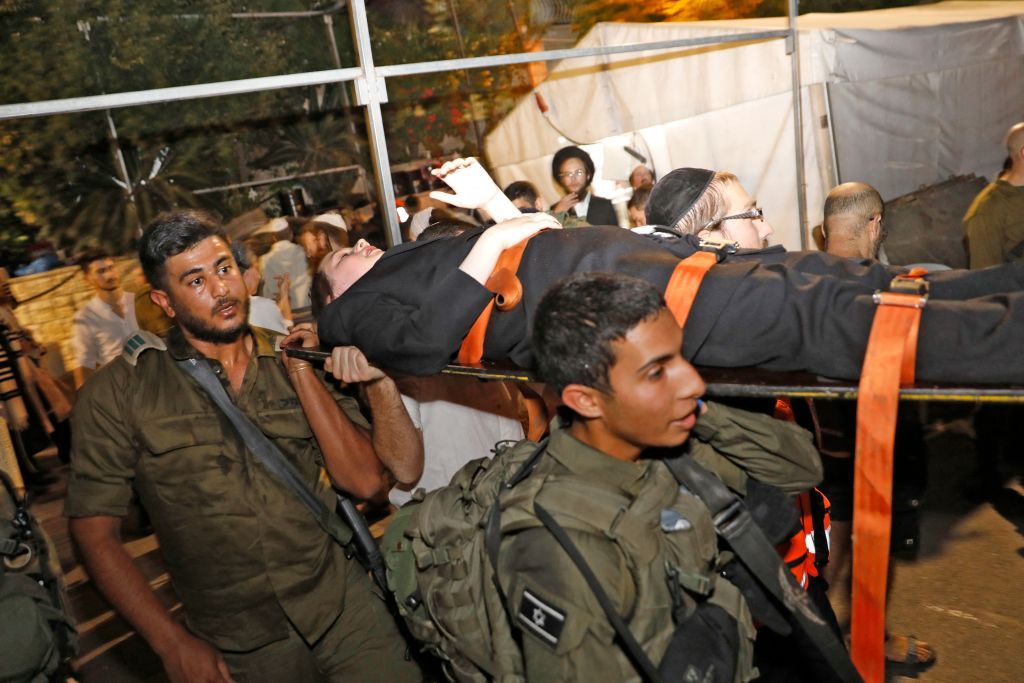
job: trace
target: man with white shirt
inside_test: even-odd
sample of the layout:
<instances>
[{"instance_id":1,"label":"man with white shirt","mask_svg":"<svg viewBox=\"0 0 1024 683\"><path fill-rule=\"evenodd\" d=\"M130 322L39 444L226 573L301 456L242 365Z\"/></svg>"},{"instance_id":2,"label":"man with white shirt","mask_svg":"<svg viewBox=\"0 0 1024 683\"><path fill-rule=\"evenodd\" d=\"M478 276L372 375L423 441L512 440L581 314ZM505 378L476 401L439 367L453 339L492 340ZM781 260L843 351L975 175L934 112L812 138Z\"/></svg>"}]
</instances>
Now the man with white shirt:
<instances>
[{"instance_id":1,"label":"man with white shirt","mask_svg":"<svg viewBox=\"0 0 1024 683\"><path fill-rule=\"evenodd\" d=\"M126 339L138 329L134 306L134 295L123 290L121 283L121 276L112 258L104 252L97 250L88 250L77 259L86 281L95 290L95 295L75 314L71 344L76 366L73 371L76 389L81 387L94 370L114 359L121 351Z\"/></svg>"},{"instance_id":2,"label":"man with white shirt","mask_svg":"<svg viewBox=\"0 0 1024 683\"><path fill-rule=\"evenodd\" d=\"M255 234L273 234L276 240L269 251L262 258L263 286L262 297L278 301L279 277L288 275L289 287L289 300L293 321L297 322L309 319L311 276L309 272L307 256L303 247L293 242L292 226L287 218L278 216L257 230Z\"/></svg>"}]
</instances>

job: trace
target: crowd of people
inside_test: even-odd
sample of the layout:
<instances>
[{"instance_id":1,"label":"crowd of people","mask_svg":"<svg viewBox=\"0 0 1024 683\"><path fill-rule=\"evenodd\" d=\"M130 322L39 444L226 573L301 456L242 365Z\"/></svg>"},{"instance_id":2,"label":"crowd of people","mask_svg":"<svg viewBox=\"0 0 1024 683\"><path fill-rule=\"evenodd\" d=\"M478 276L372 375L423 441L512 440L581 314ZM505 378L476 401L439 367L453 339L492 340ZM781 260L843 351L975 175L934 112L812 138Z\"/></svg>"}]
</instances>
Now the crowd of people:
<instances>
[{"instance_id":1,"label":"crowd of people","mask_svg":"<svg viewBox=\"0 0 1024 683\"><path fill-rule=\"evenodd\" d=\"M769 243L773 227L736 176L728 172L684 167L660 175L640 165L627 178L634 192L623 212L592 192L595 162L578 146L556 152L551 176L565 194L548 208L534 185L521 179L500 190L475 160L451 160L433 173L452 189L430 195L454 208L414 207L402 228L409 241L386 250L350 234L340 213L274 218L247 236L230 240L218 219L197 210L162 213L145 229L138 249L145 287L126 294L113 260L101 251L84 254L79 265L95 294L74 317L75 388L66 512L87 570L100 591L156 652L172 681L418 680L437 671L397 618L419 605L390 606L352 551L356 520L336 521L336 491L358 501L418 511L392 554L429 540L439 548L411 563L420 570L450 563L451 581L462 580L470 563L424 533L452 480L466 496L488 467L510 475L528 442L532 465L494 497L498 515L487 528L491 577L481 588L500 596L503 613L480 616L492 647L459 677L545 680L855 681L829 597L850 557L852 416L815 414L785 401L740 406L704 401L704 383L692 364L804 369L832 376L857 377L874 308L870 296L902 269L876 262L885 237L883 197L865 182L846 183L831 190L823 207L823 253L790 253ZM1024 229L1024 122L1008 132L1009 167L975 201L965 219L972 268L997 265L980 273L932 272L917 374L936 379L997 382L1024 380L1024 368L1006 339L1019 339ZM149 516L185 616L183 623L161 604L121 544L119 525L136 497ZM708 472L774 551L751 560L723 532L716 506L700 483ZM465 379L436 373L453 359L507 361L532 369L543 384ZM719 261L680 310L673 275L682 259L710 249ZM919 671L937 658L926 642L893 633L885 645L888 660ZM920 423L904 415L896 456L920 464ZM291 346L330 350L323 369L281 350ZM470 654L480 641L477 631L445 635ZM422 601L431 611L486 610L450 601ZM921 497L923 465L913 467L906 495ZM786 569L769 582L751 568L759 562ZM834 435L826 444L795 423ZM68 417L51 403L41 414ZM822 543L831 523L832 550Z\"/></svg>"}]
</instances>

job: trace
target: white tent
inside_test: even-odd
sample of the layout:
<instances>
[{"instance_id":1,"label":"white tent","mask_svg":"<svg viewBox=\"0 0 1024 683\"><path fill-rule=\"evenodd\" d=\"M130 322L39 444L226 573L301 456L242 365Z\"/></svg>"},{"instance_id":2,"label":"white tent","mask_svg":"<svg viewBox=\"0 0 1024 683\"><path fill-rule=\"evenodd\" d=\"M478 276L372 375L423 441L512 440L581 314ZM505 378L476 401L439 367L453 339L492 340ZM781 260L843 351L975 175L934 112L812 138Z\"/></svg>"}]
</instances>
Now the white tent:
<instances>
[{"instance_id":1,"label":"white tent","mask_svg":"<svg viewBox=\"0 0 1024 683\"><path fill-rule=\"evenodd\" d=\"M943 2L937 4L868 12L802 15L799 19L807 206L810 226L820 221L823 197L836 180L861 180L873 184L887 200L958 174L993 175L1006 156L1001 139L1009 125L1024 119L1024 2ZM535 182L550 203L560 196L549 173L552 152L568 143L554 128L585 144L599 166L595 192L610 197L638 162L623 150L626 145L640 152L659 175L682 165L734 171L763 208L776 230L775 240L792 249L800 247L790 61L784 40L765 40L736 46L711 46L563 60L537 89L551 109L546 121L533 97L525 98L486 139L486 153L501 185L522 178ZM581 40L579 46L616 45L787 28L785 17L711 22L647 24L599 24Z\"/></svg>"}]
</instances>

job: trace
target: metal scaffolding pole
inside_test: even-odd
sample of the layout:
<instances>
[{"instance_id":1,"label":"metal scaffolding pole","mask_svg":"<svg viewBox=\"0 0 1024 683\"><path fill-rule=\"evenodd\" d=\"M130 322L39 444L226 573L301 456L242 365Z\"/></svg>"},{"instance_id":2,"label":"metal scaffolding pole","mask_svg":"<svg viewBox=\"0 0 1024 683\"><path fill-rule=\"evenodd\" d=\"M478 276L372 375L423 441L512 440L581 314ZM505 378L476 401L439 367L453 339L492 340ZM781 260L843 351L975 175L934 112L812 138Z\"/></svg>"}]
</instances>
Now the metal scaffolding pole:
<instances>
[{"instance_id":1,"label":"metal scaffolding pole","mask_svg":"<svg viewBox=\"0 0 1024 683\"><path fill-rule=\"evenodd\" d=\"M316 85L354 82L358 104L364 106L375 182L386 228L385 234L389 247L401 241L381 106L387 99L385 78L562 60L572 58L645 52L710 45L732 46L757 41L785 38L787 42L787 54L791 55L795 142L801 246L806 249L808 242L805 174L803 164L802 112L798 37L796 30L797 0L789 0L789 25L787 29L608 46L551 50L481 57L473 57L375 67L364 0L351 0L347 5L360 67L329 70L81 97L0 105L0 120L100 110ZM328 10L295 14L303 16L325 16L329 33L331 29L330 14L340 8L336 5ZM265 18L261 15L246 13L243 18ZM277 17L283 13L269 13L267 17Z\"/></svg>"},{"instance_id":2,"label":"metal scaffolding pole","mask_svg":"<svg viewBox=\"0 0 1024 683\"><path fill-rule=\"evenodd\" d=\"M385 80L377 74L374 64L364 0L350 0L349 5L352 26L362 77L356 80L357 103L365 107L365 111L374 175L378 192L379 204L385 224L385 237L389 247L402 242L392 181L381 107L381 103L387 101Z\"/></svg>"},{"instance_id":3,"label":"metal scaffolding pole","mask_svg":"<svg viewBox=\"0 0 1024 683\"><path fill-rule=\"evenodd\" d=\"M803 129L802 118L802 99L799 42L797 27L798 0L788 0L789 10L789 35L787 39L787 53L791 58L794 133L794 146L795 150L800 244L801 250L808 250L811 241L808 228L806 188L807 188L804 164Z\"/></svg>"}]
</instances>

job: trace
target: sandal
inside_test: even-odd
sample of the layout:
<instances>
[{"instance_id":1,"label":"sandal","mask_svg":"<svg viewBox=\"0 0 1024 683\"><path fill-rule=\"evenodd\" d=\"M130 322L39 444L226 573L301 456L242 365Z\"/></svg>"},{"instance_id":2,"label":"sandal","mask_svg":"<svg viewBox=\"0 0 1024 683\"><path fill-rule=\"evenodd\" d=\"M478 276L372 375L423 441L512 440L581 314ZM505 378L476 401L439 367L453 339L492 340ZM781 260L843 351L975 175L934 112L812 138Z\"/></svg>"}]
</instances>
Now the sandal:
<instances>
[{"instance_id":1,"label":"sandal","mask_svg":"<svg viewBox=\"0 0 1024 683\"><path fill-rule=\"evenodd\" d=\"M907 673L914 673L926 670L936 662L937 656L935 650L926 642L918 639L912 635L891 635L886 637L885 648L886 667L895 672L899 671Z\"/></svg>"}]
</instances>

